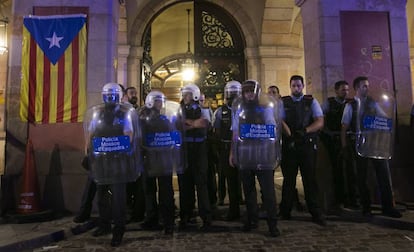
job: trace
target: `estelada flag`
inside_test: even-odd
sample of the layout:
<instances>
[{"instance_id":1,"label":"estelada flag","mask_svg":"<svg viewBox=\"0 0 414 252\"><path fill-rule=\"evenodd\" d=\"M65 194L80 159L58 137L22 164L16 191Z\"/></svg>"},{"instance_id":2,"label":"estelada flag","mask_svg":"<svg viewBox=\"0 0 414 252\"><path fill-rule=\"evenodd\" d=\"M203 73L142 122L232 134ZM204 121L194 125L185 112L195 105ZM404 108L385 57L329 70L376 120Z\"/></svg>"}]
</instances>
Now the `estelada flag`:
<instances>
[{"instance_id":1,"label":"estelada flag","mask_svg":"<svg viewBox=\"0 0 414 252\"><path fill-rule=\"evenodd\" d=\"M86 108L86 51L87 45L86 14L73 15L35 16L24 17L23 24L22 67L22 74L20 108L20 118L24 121L42 124L70 122L71 123L83 121L83 115Z\"/></svg>"}]
</instances>

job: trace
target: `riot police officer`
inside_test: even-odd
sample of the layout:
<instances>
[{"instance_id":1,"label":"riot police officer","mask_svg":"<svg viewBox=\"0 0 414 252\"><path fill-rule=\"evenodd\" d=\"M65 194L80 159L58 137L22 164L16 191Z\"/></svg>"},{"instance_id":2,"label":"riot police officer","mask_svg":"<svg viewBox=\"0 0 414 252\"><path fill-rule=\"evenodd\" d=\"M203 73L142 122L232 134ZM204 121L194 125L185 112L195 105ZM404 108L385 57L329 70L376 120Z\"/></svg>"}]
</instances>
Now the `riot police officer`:
<instances>
[{"instance_id":1,"label":"riot police officer","mask_svg":"<svg viewBox=\"0 0 414 252\"><path fill-rule=\"evenodd\" d=\"M228 157L229 157L232 138L231 124L232 122L232 101L241 95L241 84L237 81L233 80L228 82L227 82L224 88L224 94L225 104L218 108L215 112L213 126L218 139L220 139L219 152L219 182L222 176L223 180L222 185L227 179L227 186L229 198L229 207L228 212L225 218L226 220L231 221L239 219L240 215L240 202L239 202L241 190L240 179L238 169L229 166ZM225 186L223 185L224 189L225 191Z\"/></svg>"},{"instance_id":2,"label":"riot police officer","mask_svg":"<svg viewBox=\"0 0 414 252\"><path fill-rule=\"evenodd\" d=\"M357 201L356 174L355 168L352 156L341 152L341 143L340 139L341 121L344 108L348 100L347 96L349 92L349 84L344 80L340 80L335 83L334 87L336 96L329 97L322 106L325 117L325 122L323 131L321 133L321 139L327 149L332 169L332 177L334 193L333 210L340 210L342 206L355 208L358 206Z\"/></svg>"},{"instance_id":3,"label":"riot police officer","mask_svg":"<svg viewBox=\"0 0 414 252\"><path fill-rule=\"evenodd\" d=\"M301 173L307 207L312 216L312 221L322 226L326 226L326 221L318 202L318 190L316 178L316 164L318 137L318 131L323 128L324 120L323 113L318 101L310 95L304 95L302 91L304 87L303 77L298 75L293 75L290 79L290 83L291 95L282 97L285 110L283 143L281 168L283 176L282 197L280 208L280 214L283 219L290 219L292 206L295 194L296 179L299 167Z\"/></svg>"},{"instance_id":4,"label":"riot police officer","mask_svg":"<svg viewBox=\"0 0 414 252\"><path fill-rule=\"evenodd\" d=\"M267 220L270 236L275 237L279 236L280 232L277 227L276 196L275 191L273 171L280 159L280 127L278 104L275 99L267 95L260 95L261 91L260 84L254 80L248 80L242 83L242 95L237 100L233 102L232 114L233 118L232 125L233 134L232 145L232 151L230 152L229 161L230 166L237 166L240 170L241 179L246 203L247 217L242 230L246 232L256 229L259 217L257 199L256 183L255 181L257 176L262 193L264 204L267 214Z\"/></svg>"},{"instance_id":5,"label":"riot police officer","mask_svg":"<svg viewBox=\"0 0 414 252\"><path fill-rule=\"evenodd\" d=\"M86 142L91 174L97 184L97 188L99 215L99 222L98 227L93 233L94 236L99 236L107 234L111 232L111 222L113 219L114 225L112 232L111 246L119 246L122 240L125 228L126 200L126 182L134 181L138 177L140 164L138 138L139 140L138 119L137 114L131 106L120 103L123 93L118 83L108 83L103 86L102 92L103 104L97 105L88 110L85 116L84 125Z\"/></svg>"},{"instance_id":6,"label":"riot police officer","mask_svg":"<svg viewBox=\"0 0 414 252\"><path fill-rule=\"evenodd\" d=\"M370 194L367 183L367 172L368 164L371 163L375 171L377 182L381 196L382 212L385 216L399 218L403 215L394 207L394 203L389 166L389 160L391 157L393 142L394 117L395 113L394 102L391 96L384 93L381 96L384 109L380 106L380 102L375 100L368 95L369 87L369 82L367 76L361 76L354 79L353 83L353 87L356 93L354 99L345 106L342 119L341 140L343 149L350 148L355 152L358 182L360 193L360 198L362 209L362 214L367 217L371 217L371 203ZM346 134L356 136L352 139L347 139Z\"/></svg>"},{"instance_id":7,"label":"riot police officer","mask_svg":"<svg viewBox=\"0 0 414 252\"><path fill-rule=\"evenodd\" d=\"M142 144L144 159L144 183L146 214L145 220L142 225L146 229L157 229L159 225L158 210L158 205L163 221L165 234L172 234L174 226L174 196L172 180L173 171L182 170L182 158L181 151L182 139L179 125L176 116L179 111L179 104L171 101L167 102L163 93L158 91L151 91L147 96L145 100L145 105L139 113L142 133ZM157 204L157 179L158 181L158 196L159 204Z\"/></svg>"},{"instance_id":8,"label":"riot police officer","mask_svg":"<svg viewBox=\"0 0 414 252\"><path fill-rule=\"evenodd\" d=\"M194 185L196 188L199 214L203 222L201 229L208 230L211 226L212 219L207 186L207 171L208 167L206 138L208 123L209 125L208 117L209 119L208 111L202 110L198 102L200 97L200 90L196 84L188 84L181 89L182 99L181 104L184 120L184 129L185 133L184 142L184 148L186 155L186 166L183 174L178 175L180 192L180 220L179 229L185 229L193 213L194 203Z\"/></svg>"}]
</instances>

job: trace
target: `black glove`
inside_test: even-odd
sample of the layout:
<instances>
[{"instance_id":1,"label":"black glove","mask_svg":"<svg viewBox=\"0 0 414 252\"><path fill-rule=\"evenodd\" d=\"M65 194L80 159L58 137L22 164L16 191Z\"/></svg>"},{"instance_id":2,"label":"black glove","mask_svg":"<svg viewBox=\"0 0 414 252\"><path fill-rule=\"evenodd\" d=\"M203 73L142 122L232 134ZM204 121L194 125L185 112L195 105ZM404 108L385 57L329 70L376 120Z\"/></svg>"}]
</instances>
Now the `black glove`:
<instances>
[{"instance_id":1,"label":"black glove","mask_svg":"<svg viewBox=\"0 0 414 252\"><path fill-rule=\"evenodd\" d=\"M305 129L299 129L301 130L296 130L294 134L296 136L294 137L299 137L301 138L305 136L306 134L306 133Z\"/></svg>"},{"instance_id":2,"label":"black glove","mask_svg":"<svg viewBox=\"0 0 414 252\"><path fill-rule=\"evenodd\" d=\"M294 139L289 140L291 141L287 141L286 146L287 144L287 148L291 150L295 149L295 143Z\"/></svg>"}]
</instances>

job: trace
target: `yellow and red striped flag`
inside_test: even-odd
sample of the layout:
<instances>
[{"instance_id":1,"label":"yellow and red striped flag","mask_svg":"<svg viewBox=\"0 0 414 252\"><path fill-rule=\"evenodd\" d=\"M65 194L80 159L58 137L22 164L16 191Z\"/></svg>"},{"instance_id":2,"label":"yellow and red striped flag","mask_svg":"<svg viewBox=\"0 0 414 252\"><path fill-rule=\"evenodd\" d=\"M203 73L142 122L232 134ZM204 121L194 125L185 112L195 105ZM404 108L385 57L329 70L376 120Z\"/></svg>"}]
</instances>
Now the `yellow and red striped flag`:
<instances>
[{"instance_id":1,"label":"yellow and red striped flag","mask_svg":"<svg viewBox=\"0 0 414 252\"><path fill-rule=\"evenodd\" d=\"M21 95L20 106L20 118L24 121L41 124L58 123L71 123L83 121L83 115L86 108L86 52L87 44L86 15L81 14L77 15L41 16L28 16L23 19L22 69Z\"/></svg>"}]
</instances>

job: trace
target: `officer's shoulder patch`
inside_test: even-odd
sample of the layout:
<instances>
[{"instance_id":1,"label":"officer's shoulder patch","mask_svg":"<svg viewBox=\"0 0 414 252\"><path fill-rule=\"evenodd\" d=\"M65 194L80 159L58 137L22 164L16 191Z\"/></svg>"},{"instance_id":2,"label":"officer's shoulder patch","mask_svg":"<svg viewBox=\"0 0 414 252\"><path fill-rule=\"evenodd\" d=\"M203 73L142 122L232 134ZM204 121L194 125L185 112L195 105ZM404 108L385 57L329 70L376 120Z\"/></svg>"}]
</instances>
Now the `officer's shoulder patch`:
<instances>
[{"instance_id":1,"label":"officer's shoulder patch","mask_svg":"<svg viewBox=\"0 0 414 252\"><path fill-rule=\"evenodd\" d=\"M303 99L308 100L313 100L313 96L311 95L305 95L304 94Z\"/></svg>"},{"instance_id":2,"label":"officer's shoulder patch","mask_svg":"<svg viewBox=\"0 0 414 252\"><path fill-rule=\"evenodd\" d=\"M290 96L284 96L283 95L282 100L287 100L285 101L289 100L292 100L292 97Z\"/></svg>"}]
</instances>

